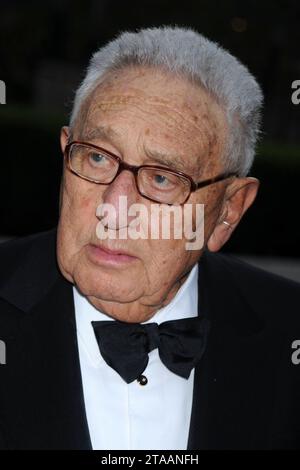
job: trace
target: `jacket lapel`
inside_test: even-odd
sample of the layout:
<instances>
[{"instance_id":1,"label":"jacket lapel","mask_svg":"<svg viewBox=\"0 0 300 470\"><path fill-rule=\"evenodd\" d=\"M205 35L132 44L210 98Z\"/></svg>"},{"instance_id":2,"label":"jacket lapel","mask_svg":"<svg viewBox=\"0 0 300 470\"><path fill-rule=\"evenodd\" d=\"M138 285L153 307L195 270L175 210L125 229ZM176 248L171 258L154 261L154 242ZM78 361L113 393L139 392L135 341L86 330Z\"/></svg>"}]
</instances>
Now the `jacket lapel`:
<instances>
[{"instance_id":1,"label":"jacket lapel","mask_svg":"<svg viewBox=\"0 0 300 470\"><path fill-rule=\"evenodd\" d=\"M22 310L17 317L16 323L7 336L7 363L3 369L6 387L2 392L3 394L1 406L4 414L3 419L8 448L43 449L90 449L91 445L85 413L77 342L72 285L61 276L53 261L50 260L51 248L49 243L35 249L34 257L29 254L28 263L23 265L22 272L17 272L4 287L1 293L10 303L10 308ZM30 279L31 291L17 295L13 287L27 283L26 279ZM35 263L38 255L46 258L44 262ZM16 277L23 277L23 283L18 285ZM52 246L55 241L55 236L52 241ZM43 272L39 271L43 265Z\"/></svg>"},{"instance_id":2,"label":"jacket lapel","mask_svg":"<svg viewBox=\"0 0 300 470\"><path fill-rule=\"evenodd\" d=\"M230 263L222 256L205 253L199 262L199 313L209 318L211 325L206 352L195 371L193 404L188 449L259 449L268 447L268 424L270 420L272 396L272 375L273 369L271 341L260 318L248 303L230 269ZM257 420L261 423L258 429ZM240 275L235 271L235 277Z\"/></svg>"}]
</instances>

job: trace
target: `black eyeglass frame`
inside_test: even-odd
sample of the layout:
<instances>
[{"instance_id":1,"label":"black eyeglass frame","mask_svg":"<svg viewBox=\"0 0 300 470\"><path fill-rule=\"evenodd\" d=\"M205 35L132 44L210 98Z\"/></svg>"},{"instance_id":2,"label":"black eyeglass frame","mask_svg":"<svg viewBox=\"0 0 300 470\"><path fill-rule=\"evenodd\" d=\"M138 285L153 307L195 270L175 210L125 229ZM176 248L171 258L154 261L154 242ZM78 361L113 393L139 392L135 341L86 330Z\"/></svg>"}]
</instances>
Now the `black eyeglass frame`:
<instances>
[{"instance_id":1,"label":"black eyeglass frame","mask_svg":"<svg viewBox=\"0 0 300 470\"><path fill-rule=\"evenodd\" d=\"M237 177L237 173L233 172L225 172L215 177L204 180L196 183L190 176L180 171L176 171L166 167L158 165L151 165L147 164L138 166L131 165L123 161L120 157L105 149L104 148L87 142L74 140L66 145L64 154L65 154L68 169L73 173L81 178L96 184L107 185L111 184L124 169L134 174L136 188L139 194L146 199L159 203L160 202L147 196L140 190L138 183L138 173L141 169L145 168L162 170L185 179L190 183L190 191L186 198L180 205L184 204L189 198L191 193L199 189L234 176ZM73 145L79 145L87 147L107 155L118 163L118 169L115 175L109 183L102 183L79 173L72 168L70 154L71 156L71 150Z\"/></svg>"}]
</instances>

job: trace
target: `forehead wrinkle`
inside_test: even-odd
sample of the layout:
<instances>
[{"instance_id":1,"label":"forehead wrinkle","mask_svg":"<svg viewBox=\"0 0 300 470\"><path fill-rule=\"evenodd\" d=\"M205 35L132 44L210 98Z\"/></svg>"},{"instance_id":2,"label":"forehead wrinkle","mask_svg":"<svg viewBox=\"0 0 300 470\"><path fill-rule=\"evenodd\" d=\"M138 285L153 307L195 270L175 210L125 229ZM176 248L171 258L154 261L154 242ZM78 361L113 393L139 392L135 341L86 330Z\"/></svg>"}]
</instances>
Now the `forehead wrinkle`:
<instances>
[{"instance_id":1,"label":"forehead wrinkle","mask_svg":"<svg viewBox=\"0 0 300 470\"><path fill-rule=\"evenodd\" d=\"M203 122L204 126L200 127L195 125L194 121L188 118L182 113L177 113L182 119L176 119L173 113L168 113L168 115L162 114L158 114L156 110L147 110L137 101L135 101L135 114L138 109L142 114L146 114L155 118L159 125L165 124L168 128L173 130L175 127L177 139L178 141L178 134L185 134L190 131L193 125L193 131L197 133L195 140L201 143L201 153L204 153L205 148L210 146L215 136L214 127L209 128L206 122ZM174 156L174 158L169 159L170 166L174 166L171 160L176 160L179 166L183 166L180 156ZM109 104L115 109L121 109L123 103L113 101ZM140 116L138 120L147 122L146 117ZM158 157L158 151L156 157L162 159L166 156L160 154ZM102 102L96 106L98 108L102 107ZM174 110L170 105L167 110ZM114 132L114 137L116 137L118 133ZM108 100L102 110L106 107ZM183 119L185 120L184 126L182 120ZM127 112L131 115L131 110ZM209 155L209 150L205 154Z\"/></svg>"},{"instance_id":2,"label":"forehead wrinkle","mask_svg":"<svg viewBox=\"0 0 300 470\"><path fill-rule=\"evenodd\" d=\"M187 166L187 162L180 155L176 154L169 153L165 153L161 151L149 148L143 145L143 150L146 156L160 165L166 165L176 171L176 170L181 171L186 173L191 170L191 165ZM195 158L195 162L197 161Z\"/></svg>"},{"instance_id":3,"label":"forehead wrinkle","mask_svg":"<svg viewBox=\"0 0 300 470\"><path fill-rule=\"evenodd\" d=\"M171 106L164 106L173 112L168 116L159 115L159 119L167 124L168 127L178 128L176 131L176 135L181 134L186 134L191 131L195 133L195 140L201 144L201 153L205 151L205 154L208 155L212 153L213 148L220 138L218 135L222 129L218 132L218 127L220 127L220 123L218 121L218 117L212 119L211 113L208 115L202 111L198 112L199 117L198 126L194 121L190 115L178 110L174 110Z\"/></svg>"},{"instance_id":4,"label":"forehead wrinkle","mask_svg":"<svg viewBox=\"0 0 300 470\"><path fill-rule=\"evenodd\" d=\"M93 140L100 139L109 142L113 141L114 139L118 139L121 135L114 129L109 125L100 125L94 128L88 128L85 131L83 138L87 140Z\"/></svg>"},{"instance_id":5,"label":"forehead wrinkle","mask_svg":"<svg viewBox=\"0 0 300 470\"><path fill-rule=\"evenodd\" d=\"M184 141L188 145L187 152L176 153L166 151L166 153L163 151L149 149L145 148L144 151L149 157L168 165L180 171L179 168L184 172L190 172L199 178L202 175L207 164L207 160L210 159L210 165L212 165L211 157L214 156L213 161L218 160L218 156L219 152L217 143L221 144L214 128L211 128L211 132L206 133L204 128L195 134L193 140L195 145L193 145L194 150L191 152L192 148L190 144L190 140L191 136L189 136L189 142L186 141L187 133L186 135L187 129L175 125L176 134L172 137L171 134L168 138L170 142L179 144L182 149ZM160 132L161 130L161 126L164 122L169 129L173 129L173 125L167 117L157 116L160 126ZM156 142L159 143L159 139L155 138Z\"/></svg>"},{"instance_id":6,"label":"forehead wrinkle","mask_svg":"<svg viewBox=\"0 0 300 470\"><path fill-rule=\"evenodd\" d=\"M170 104L170 100L162 97L163 96L151 95L143 90L133 88L132 92L114 93L108 99L104 97L101 100L101 94L104 94L102 89L95 90L93 98L95 101L100 98L100 102L90 106L89 115L94 112L99 108L103 111L109 110L110 107L116 107L129 104L136 105L139 109L139 102L143 107L146 103L158 107L163 107L170 111L172 115L175 114L182 120L187 121L187 123L191 125L200 132L203 132L202 126L197 125L195 121L187 114L195 114L195 110L187 103L185 98L183 98L183 102L178 104L180 106L184 105L187 109L189 113L186 113L176 108L176 101L174 105ZM212 99L208 95L206 99L202 99L199 102L201 109L197 110L197 114L204 114L213 121L214 121L211 111L211 107L208 101ZM108 89L105 94L106 97L107 93L112 91ZM214 107L217 106L216 102ZM212 123L213 126L216 123Z\"/></svg>"},{"instance_id":7,"label":"forehead wrinkle","mask_svg":"<svg viewBox=\"0 0 300 470\"><path fill-rule=\"evenodd\" d=\"M112 107L118 108L124 105L131 104L141 111L145 112L144 105L145 107L145 102L156 107L161 107L166 108L170 113L171 120L177 123L180 121L186 121L187 124L191 125L200 132L203 133L203 129L201 125L196 124L194 120L186 113L177 109L175 102L173 107L167 100L153 96L148 95L144 92L143 94L144 99L137 96L126 94L114 95L109 99L103 100L99 103L91 107L88 113L90 116L91 112L96 112L98 108L103 111L107 111ZM189 107L188 109L189 113L196 113ZM149 110L145 111L150 114L155 114L155 111L150 112ZM206 108L209 104L205 102ZM179 119L174 118L176 114ZM198 122L201 123L201 120Z\"/></svg>"}]
</instances>

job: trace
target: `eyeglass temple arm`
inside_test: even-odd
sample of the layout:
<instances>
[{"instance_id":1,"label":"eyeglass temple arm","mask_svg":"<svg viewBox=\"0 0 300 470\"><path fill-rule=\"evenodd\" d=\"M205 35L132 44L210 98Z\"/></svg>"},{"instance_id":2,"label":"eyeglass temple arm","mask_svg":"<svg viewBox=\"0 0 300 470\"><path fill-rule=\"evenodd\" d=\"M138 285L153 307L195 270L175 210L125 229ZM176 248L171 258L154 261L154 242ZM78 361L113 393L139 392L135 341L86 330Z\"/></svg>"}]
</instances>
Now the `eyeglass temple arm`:
<instances>
[{"instance_id":1,"label":"eyeglass temple arm","mask_svg":"<svg viewBox=\"0 0 300 470\"><path fill-rule=\"evenodd\" d=\"M233 172L229 172L231 173L224 173L218 176L202 181L198 183L194 183L194 187L191 189L195 190L219 181L229 178L233 176L237 176L237 173Z\"/></svg>"}]
</instances>

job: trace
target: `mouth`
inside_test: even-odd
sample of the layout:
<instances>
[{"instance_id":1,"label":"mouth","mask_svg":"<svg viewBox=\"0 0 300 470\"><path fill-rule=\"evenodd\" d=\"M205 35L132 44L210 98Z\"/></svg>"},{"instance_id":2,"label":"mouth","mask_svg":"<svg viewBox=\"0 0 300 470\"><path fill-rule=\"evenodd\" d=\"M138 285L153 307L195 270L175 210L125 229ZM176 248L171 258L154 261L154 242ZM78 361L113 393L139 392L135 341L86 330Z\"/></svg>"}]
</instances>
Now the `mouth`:
<instances>
[{"instance_id":1,"label":"mouth","mask_svg":"<svg viewBox=\"0 0 300 470\"><path fill-rule=\"evenodd\" d=\"M118 265L131 263L138 259L138 258L122 250L116 249L118 250L112 250L105 247L93 244L89 244L87 247L88 254L92 261L98 264L105 264Z\"/></svg>"}]
</instances>

